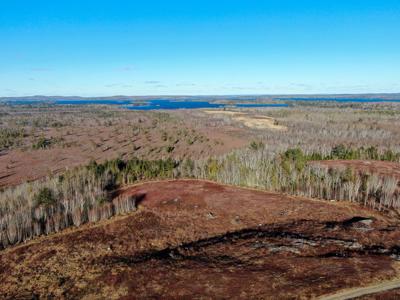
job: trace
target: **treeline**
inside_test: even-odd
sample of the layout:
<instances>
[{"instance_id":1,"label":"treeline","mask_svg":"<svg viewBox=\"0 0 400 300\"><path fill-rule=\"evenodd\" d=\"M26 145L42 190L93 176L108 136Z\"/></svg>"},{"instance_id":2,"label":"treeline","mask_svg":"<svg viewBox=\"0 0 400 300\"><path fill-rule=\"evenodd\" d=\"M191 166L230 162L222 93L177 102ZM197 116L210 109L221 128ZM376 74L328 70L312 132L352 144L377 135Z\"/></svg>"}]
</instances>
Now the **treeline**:
<instances>
[{"instance_id":1,"label":"treeline","mask_svg":"<svg viewBox=\"0 0 400 300\"><path fill-rule=\"evenodd\" d=\"M396 162L400 162L400 152L395 152L390 149L379 151L375 146L355 148L347 147L344 145L339 145L332 148L330 154L324 155L318 152L313 152L310 154L305 156L307 160L333 160L337 159L346 160L358 160L356 159L365 160L375 160Z\"/></svg>"},{"instance_id":2,"label":"treeline","mask_svg":"<svg viewBox=\"0 0 400 300\"><path fill-rule=\"evenodd\" d=\"M370 174L343 167L331 168L308 163L312 160L358 158L362 159L369 158L384 160L397 161L398 153L380 152L371 148L353 150L338 146L333 148L330 154L324 156L313 153L305 153L299 148L291 149L274 156L258 143L244 150L236 151L221 157L195 161L188 159L179 162L171 159L149 161L135 158L127 161L119 159L111 160L100 164L93 161L86 166L73 169L61 175L3 190L0 195L0 248L19 243L40 235L56 232L68 227L108 218L114 215L128 212L136 208L136 199L127 197L115 197L115 191L122 186L151 179L186 178L208 179L222 183L250 187L319 199L354 201L377 209L400 208L400 196L397 178Z\"/></svg>"},{"instance_id":3,"label":"treeline","mask_svg":"<svg viewBox=\"0 0 400 300\"><path fill-rule=\"evenodd\" d=\"M43 181L23 184L14 188L5 189L0 195L0 249L8 246L28 240L34 237L59 231L70 226L78 226L82 224L108 218L114 215L128 212L136 208L136 199L129 197L114 197L114 191L120 186L143 180L157 178L171 178L178 163L170 159L150 161L135 159L127 161L116 159L100 164L92 162L87 166L74 169L62 175L49 178Z\"/></svg>"},{"instance_id":4,"label":"treeline","mask_svg":"<svg viewBox=\"0 0 400 300\"><path fill-rule=\"evenodd\" d=\"M200 161L186 161L181 166L181 176L188 177L210 179L223 183L235 185L252 187L306 197L330 200L343 200L355 202L381 210L388 208L400 209L400 191L398 179L390 176L380 176L344 167L331 168L308 163L312 160L321 159L345 159L349 156L343 155L337 151L337 147L333 148L330 155L316 157L315 153L305 154L298 148L288 150L276 156L272 156L265 148L251 147L251 149L237 151L221 157ZM391 157L384 154L375 155L373 150L373 158L397 161L398 153ZM357 150L362 155L371 150ZM354 156L358 158L365 158L365 156Z\"/></svg>"},{"instance_id":5,"label":"treeline","mask_svg":"<svg viewBox=\"0 0 400 300\"><path fill-rule=\"evenodd\" d=\"M391 107L391 114L386 113L381 105L375 106L369 103L367 108L354 109L352 108L327 108L310 107L304 108L298 107L288 110L274 110L268 111L267 115L275 119L281 124L288 128L284 135L279 131L269 130L259 131L255 138L262 141L267 141L268 146L267 150L275 154L283 152L290 148L300 147L304 152L309 153L315 152L324 155L328 155L334 146L342 144L348 147L358 148L368 145L373 145L378 147L380 151L384 149L391 149L396 152L400 152L400 146L398 142L400 140L399 121L399 113L400 105Z\"/></svg>"}]
</instances>

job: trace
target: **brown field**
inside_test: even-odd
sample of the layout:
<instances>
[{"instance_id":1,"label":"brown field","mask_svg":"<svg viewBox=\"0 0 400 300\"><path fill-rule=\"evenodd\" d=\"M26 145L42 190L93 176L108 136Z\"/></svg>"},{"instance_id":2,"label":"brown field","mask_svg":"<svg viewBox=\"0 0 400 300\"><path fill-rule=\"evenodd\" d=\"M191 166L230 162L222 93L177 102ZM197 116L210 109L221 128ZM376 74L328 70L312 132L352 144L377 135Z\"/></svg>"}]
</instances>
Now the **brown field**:
<instances>
[{"instance_id":1,"label":"brown field","mask_svg":"<svg viewBox=\"0 0 400 300\"><path fill-rule=\"evenodd\" d=\"M0 127L23 128L26 136L16 141L19 143L8 149L0 149L0 187L15 185L28 181L32 181L54 173L61 172L68 168L86 164L91 160L102 161L119 157L126 159L134 157L149 159L158 159L171 157L179 159L189 157L193 159L204 158L214 155L220 155L237 148L247 146L251 138L241 129L226 125L217 127L210 130L206 123L193 123L183 111L168 112L146 112L128 111L111 107L102 106L86 107L51 107L41 108L23 107L18 110L5 106L3 110L4 115L0 115ZM45 148L32 149L41 137L54 142Z\"/></svg>"},{"instance_id":2,"label":"brown field","mask_svg":"<svg viewBox=\"0 0 400 300\"><path fill-rule=\"evenodd\" d=\"M341 289L365 285L399 276L399 251L400 231L398 220L352 204L322 201L220 185L204 181L181 180L177 181L152 182L133 186L120 191L126 195L144 195L137 211L120 217L41 238L0 252L0 295L6 299L46 298L69 299L194 298L255 299L305 299L331 293Z\"/></svg>"},{"instance_id":3,"label":"brown field","mask_svg":"<svg viewBox=\"0 0 400 300\"><path fill-rule=\"evenodd\" d=\"M102 161L119 157L128 159L134 156L147 159L157 159L170 157L199 159L227 153L235 149L247 147L253 140L265 143L267 152L276 153L291 147L300 147L305 151L319 151L326 154L333 146L342 143L353 147L375 145L383 149L389 148L400 152L400 117L400 105L393 105L389 107L372 105L349 108L336 107L328 108L299 106L294 108L243 109L234 111L214 110L185 110L152 112L148 111L129 111L110 106L14 106L0 105L0 128L16 128L24 130L24 137L15 139L13 145L2 149L0 140L0 187L15 185L40 178L79 165L86 164L91 160ZM42 137L51 142L45 149L33 149Z\"/></svg>"}]
</instances>

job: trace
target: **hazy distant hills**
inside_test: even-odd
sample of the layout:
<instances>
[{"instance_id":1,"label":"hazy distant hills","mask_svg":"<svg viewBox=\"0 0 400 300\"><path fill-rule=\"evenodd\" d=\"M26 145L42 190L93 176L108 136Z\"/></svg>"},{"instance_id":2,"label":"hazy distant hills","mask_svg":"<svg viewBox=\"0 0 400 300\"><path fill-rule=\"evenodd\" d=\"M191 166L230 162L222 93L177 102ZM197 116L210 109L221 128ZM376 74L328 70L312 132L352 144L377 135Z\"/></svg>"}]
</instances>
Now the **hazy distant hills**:
<instances>
[{"instance_id":1,"label":"hazy distant hills","mask_svg":"<svg viewBox=\"0 0 400 300\"><path fill-rule=\"evenodd\" d=\"M295 99L299 100L303 99L327 99L325 100L333 99L371 99L394 100L400 100L400 93L379 93L375 94L371 93L369 94L293 94L271 95L217 95L197 96L177 95L173 96L169 95L168 96L162 95L136 96L115 95L113 96L89 97L73 96L43 96L39 95L19 97L0 97L0 101L44 101L67 100L140 100L157 99L180 100L188 99L189 100L203 99L214 100L269 100L286 100Z\"/></svg>"}]
</instances>

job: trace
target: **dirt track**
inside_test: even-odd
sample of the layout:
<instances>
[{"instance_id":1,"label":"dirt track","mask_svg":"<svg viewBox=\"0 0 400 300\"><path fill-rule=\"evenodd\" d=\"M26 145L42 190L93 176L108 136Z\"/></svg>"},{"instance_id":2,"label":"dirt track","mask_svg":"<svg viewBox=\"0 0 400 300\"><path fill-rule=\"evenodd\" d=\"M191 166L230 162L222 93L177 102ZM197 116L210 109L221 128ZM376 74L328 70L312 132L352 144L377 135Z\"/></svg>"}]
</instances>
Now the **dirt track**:
<instances>
[{"instance_id":1,"label":"dirt track","mask_svg":"<svg viewBox=\"0 0 400 300\"><path fill-rule=\"evenodd\" d=\"M351 299L362 296L367 295L379 293L386 291L395 289L400 288L400 279L395 280L372 285L366 287L356 288L350 290L346 290L341 292L336 293L332 295L327 296L323 296L319 299L321 300L342 300Z\"/></svg>"},{"instance_id":2,"label":"dirt track","mask_svg":"<svg viewBox=\"0 0 400 300\"><path fill-rule=\"evenodd\" d=\"M54 297L60 299L100 298L105 299L157 298L212 298L247 299L251 298L284 299L313 298L347 288L366 285L398 276L398 267L400 231L398 221L357 206L291 197L279 194L236 188L203 181L180 180L148 183L127 188L124 193L145 195L138 211L93 225L85 225L78 229L69 230L0 252L0 293L5 299Z\"/></svg>"}]
</instances>

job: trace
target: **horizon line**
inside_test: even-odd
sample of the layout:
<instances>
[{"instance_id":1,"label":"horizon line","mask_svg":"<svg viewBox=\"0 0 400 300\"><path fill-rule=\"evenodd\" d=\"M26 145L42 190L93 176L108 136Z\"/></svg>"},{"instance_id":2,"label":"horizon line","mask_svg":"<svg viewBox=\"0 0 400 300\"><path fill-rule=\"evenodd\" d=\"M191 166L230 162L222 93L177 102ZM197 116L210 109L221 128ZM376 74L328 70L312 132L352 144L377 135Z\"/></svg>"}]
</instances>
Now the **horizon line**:
<instances>
[{"instance_id":1,"label":"horizon line","mask_svg":"<svg viewBox=\"0 0 400 300\"><path fill-rule=\"evenodd\" d=\"M37 95L15 96L0 96L0 99L9 98L41 98L39 97L48 98L62 97L65 98L91 98L124 97L237 97L254 96L258 97L267 96L314 96L360 96L379 95L383 96L392 95L400 95L400 91L398 92L385 92L349 93L287 93L255 94L156 94L122 95L114 94L102 96L98 95L89 96L71 95Z\"/></svg>"}]
</instances>

